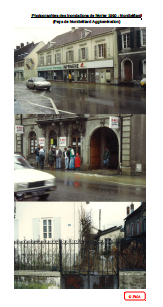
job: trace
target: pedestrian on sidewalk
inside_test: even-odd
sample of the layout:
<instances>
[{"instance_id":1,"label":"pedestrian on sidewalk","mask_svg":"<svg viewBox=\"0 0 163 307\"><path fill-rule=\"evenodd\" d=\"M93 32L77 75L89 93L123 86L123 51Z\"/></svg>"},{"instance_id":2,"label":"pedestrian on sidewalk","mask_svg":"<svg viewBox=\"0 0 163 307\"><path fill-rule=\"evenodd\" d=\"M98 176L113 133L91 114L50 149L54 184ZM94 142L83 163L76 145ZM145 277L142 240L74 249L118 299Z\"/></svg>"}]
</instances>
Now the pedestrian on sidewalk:
<instances>
[{"instance_id":1,"label":"pedestrian on sidewalk","mask_svg":"<svg viewBox=\"0 0 163 307\"><path fill-rule=\"evenodd\" d=\"M69 165L69 150L68 152L67 148L64 148L64 152L63 153L65 160L65 169L68 169Z\"/></svg>"},{"instance_id":2,"label":"pedestrian on sidewalk","mask_svg":"<svg viewBox=\"0 0 163 307\"><path fill-rule=\"evenodd\" d=\"M55 152L56 160L56 168L62 169L61 168L61 162L62 152L57 145Z\"/></svg>"},{"instance_id":3,"label":"pedestrian on sidewalk","mask_svg":"<svg viewBox=\"0 0 163 307\"><path fill-rule=\"evenodd\" d=\"M53 146L51 146L49 153L49 166L50 170L53 170L54 168L55 154Z\"/></svg>"},{"instance_id":4,"label":"pedestrian on sidewalk","mask_svg":"<svg viewBox=\"0 0 163 307\"><path fill-rule=\"evenodd\" d=\"M38 170L38 166L40 159L39 154L40 150L40 146L38 143L36 150L35 148L36 162L37 168Z\"/></svg>"},{"instance_id":5,"label":"pedestrian on sidewalk","mask_svg":"<svg viewBox=\"0 0 163 307\"><path fill-rule=\"evenodd\" d=\"M71 146L70 151L70 162L69 169L74 169L75 165L75 153L73 148Z\"/></svg>"},{"instance_id":6,"label":"pedestrian on sidewalk","mask_svg":"<svg viewBox=\"0 0 163 307\"><path fill-rule=\"evenodd\" d=\"M44 163L45 155L45 151L43 147L44 146L41 146L39 154L40 162L41 169L44 169Z\"/></svg>"},{"instance_id":7,"label":"pedestrian on sidewalk","mask_svg":"<svg viewBox=\"0 0 163 307\"><path fill-rule=\"evenodd\" d=\"M107 146L106 145L105 150L103 156L103 162L105 169L108 169L110 156L110 152Z\"/></svg>"},{"instance_id":8,"label":"pedestrian on sidewalk","mask_svg":"<svg viewBox=\"0 0 163 307\"><path fill-rule=\"evenodd\" d=\"M81 160L78 153L77 152L75 159L75 165L76 171L79 171L80 169Z\"/></svg>"},{"instance_id":9,"label":"pedestrian on sidewalk","mask_svg":"<svg viewBox=\"0 0 163 307\"><path fill-rule=\"evenodd\" d=\"M69 80L70 84L72 81L72 77L70 73L69 74Z\"/></svg>"}]
</instances>

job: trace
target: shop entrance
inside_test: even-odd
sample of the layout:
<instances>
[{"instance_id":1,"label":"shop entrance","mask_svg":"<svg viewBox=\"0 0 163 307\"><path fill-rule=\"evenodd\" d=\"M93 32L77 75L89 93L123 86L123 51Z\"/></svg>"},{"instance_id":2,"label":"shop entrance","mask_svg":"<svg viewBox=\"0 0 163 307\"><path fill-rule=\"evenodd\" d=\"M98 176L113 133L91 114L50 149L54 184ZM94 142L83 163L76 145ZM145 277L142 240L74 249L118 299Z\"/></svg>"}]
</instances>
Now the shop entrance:
<instances>
[{"instance_id":1,"label":"shop entrance","mask_svg":"<svg viewBox=\"0 0 163 307\"><path fill-rule=\"evenodd\" d=\"M115 133L112 129L104 127L100 128L98 128L93 134L91 138L90 145L90 169L98 169L103 167L103 157L105 146L109 147L110 153L109 169L117 169L118 165L119 165L118 160L119 162L119 150L118 139Z\"/></svg>"}]
</instances>

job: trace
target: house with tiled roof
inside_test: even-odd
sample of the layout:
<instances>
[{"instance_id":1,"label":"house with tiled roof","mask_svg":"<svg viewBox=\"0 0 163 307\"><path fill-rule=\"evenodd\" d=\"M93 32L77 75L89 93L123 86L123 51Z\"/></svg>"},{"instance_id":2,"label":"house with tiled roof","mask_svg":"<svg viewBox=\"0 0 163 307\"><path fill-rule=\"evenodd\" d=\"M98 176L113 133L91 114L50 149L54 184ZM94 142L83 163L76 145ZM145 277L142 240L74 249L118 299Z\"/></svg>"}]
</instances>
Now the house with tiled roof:
<instances>
[{"instance_id":1,"label":"house with tiled roof","mask_svg":"<svg viewBox=\"0 0 163 307\"><path fill-rule=\"evenodd\" d=\"M57 36L49 42L42 48L38 52L38 76L41 76L49 80L54 80L58 81L63 80L65 81L69 73L72 77L72 81L77 82L88 82L108 84L109 83L116 83L116 79L118 76L117 35L114 27L88 27L86 28L82 27L78 28L72 27L70 31Z\"/></svg>"},{"instance_id":2,"label":"house with tiled roof","mask_svg":"<svg viewBox=\"0 0 163 307\"><path fill-rule=\"evenodd\" d=\"M16 46L16 48L14 51L14 79L19 80L26 79L31 77L35 77L39 74L37 72L38 60L37 51L45 45L42 41L38 43L31 42L33 43L29 43L27 42L25 46L24 43L21 43L20 46Z\"/></svg>"}]
</instances>

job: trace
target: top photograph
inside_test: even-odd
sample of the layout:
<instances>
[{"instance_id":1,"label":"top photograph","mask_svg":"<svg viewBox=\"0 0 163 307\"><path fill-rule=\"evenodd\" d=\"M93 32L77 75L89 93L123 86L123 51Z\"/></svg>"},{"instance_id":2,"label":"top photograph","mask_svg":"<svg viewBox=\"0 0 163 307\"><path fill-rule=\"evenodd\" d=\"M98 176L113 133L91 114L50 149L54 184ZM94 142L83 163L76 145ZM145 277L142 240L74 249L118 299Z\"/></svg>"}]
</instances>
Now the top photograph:
<instances>
[{"instance_id":1,"label":"top photograph","mask_svg":"<svg viewBox=\"0 0 163 307\"><path fill-rule=\"evenodd\" d=\"M58 114L62 113L74 114L113 114L117 113L130 114L146 114L146 27L101 27L65 27L43 28L14 28L14 114Z\"/></svg>"}]
</instances>

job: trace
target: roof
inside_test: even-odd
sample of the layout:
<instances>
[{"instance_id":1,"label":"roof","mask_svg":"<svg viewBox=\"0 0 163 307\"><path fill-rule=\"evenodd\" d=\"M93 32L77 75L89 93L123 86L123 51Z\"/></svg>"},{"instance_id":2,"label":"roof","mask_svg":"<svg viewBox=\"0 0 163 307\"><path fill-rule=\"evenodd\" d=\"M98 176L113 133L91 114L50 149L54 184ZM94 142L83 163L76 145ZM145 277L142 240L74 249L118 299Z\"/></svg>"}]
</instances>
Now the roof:
<instances>
[{"instance_id":1,"label":"roof","mask_svg":"<svg viewBox=\"0 0 163 307\"><path fill-rule=\"evenodd\" d=\"M81 27L74 30L75 31L70 31L57 36L53 39L52 38L51 43L54 42L56 43L53 46L53 47L58 47L67 44L75 42L81 40L81 33L83 29L88 30L88 35L83 39L93 37L97 35L106 34L104 33L112 32L114 29L114 27L91 27L83 28L85 27ZM47 49L49 49L48 48L48 44L47 44L37 52L39 53ZM50 48L52 48L52 46L51 47L49 47ZM55 33L55 30L54 31Z\"/></svg>"},{"instance_id":2,"label":"roof","mask_svg":"<svg viewBox=\"0 0 163 307\"><path fill-rule=\"evenodd\" d=\"M98 238L103 235L116 231L121 229L122 228L122 224L121 226L116 226L103 230L104 231L99 230L98 235L97 233L96 238Z\"/></svg>"},{"instance_id":3,"label":"roof","mask_svg":"<svg viewBox=\"0 0 163 307\"><path fill-rule=\"evenodd\" d=\"M127 216L124 220L126 220L132 216L139 211L143 210L143 213L145 208L146 208L146 203L142 203L139 207Z\"/></svg>"},{"instance_id":4,"label":"roof","mask_svg":"<svg viewBox=\"0 0 163 307\"><path fill-rule=\"evenodd\" d=\"M23 59L40 43L40 42L35 44L32 42L33 43L29 43L29 44L24 46L21 48L14 50L14 62L15 62L19 61Z\"/></svg>"}]
</instances>

